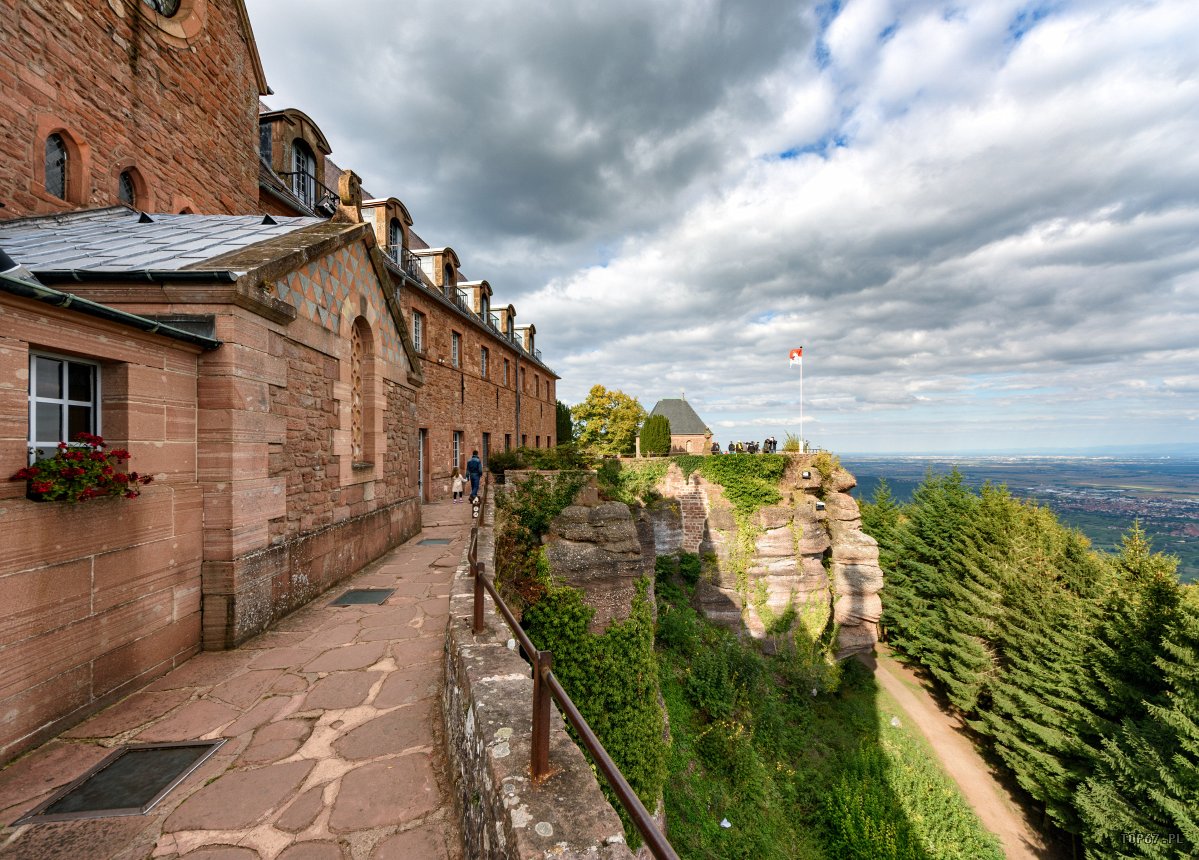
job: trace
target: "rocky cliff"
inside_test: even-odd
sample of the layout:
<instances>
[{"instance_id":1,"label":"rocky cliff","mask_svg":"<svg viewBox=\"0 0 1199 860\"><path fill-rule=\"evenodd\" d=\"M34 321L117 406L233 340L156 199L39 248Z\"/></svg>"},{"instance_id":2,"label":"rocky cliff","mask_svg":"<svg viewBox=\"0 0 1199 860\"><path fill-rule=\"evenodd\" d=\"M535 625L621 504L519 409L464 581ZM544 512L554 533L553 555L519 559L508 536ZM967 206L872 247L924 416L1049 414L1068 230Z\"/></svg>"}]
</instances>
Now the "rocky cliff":
<instances>
[{"instance_id":1,"label":"rocky cliff","mask_svg":"<svg viewBox=\"0 0 1199 860\"><path fill-rule=\"evenodd\" d=\"M792 455L779 489L783 499L776 505L762 508L739 524L721 487L693 473L688 479L673 463L657 489L664 497L641 513L654 537L656 553L695 552L703 558L705 572L696 595L702 610L710 619L765 640L794 631L816 638L824 631L831 616L837 627L836 649L839 657L870 651L877 640L881 606L879 592L883 584L876 542L862 531L858 505L848 491L856 485L853 476L839 467L822 476L814 455Z\"/></svg>"}]
</instances>

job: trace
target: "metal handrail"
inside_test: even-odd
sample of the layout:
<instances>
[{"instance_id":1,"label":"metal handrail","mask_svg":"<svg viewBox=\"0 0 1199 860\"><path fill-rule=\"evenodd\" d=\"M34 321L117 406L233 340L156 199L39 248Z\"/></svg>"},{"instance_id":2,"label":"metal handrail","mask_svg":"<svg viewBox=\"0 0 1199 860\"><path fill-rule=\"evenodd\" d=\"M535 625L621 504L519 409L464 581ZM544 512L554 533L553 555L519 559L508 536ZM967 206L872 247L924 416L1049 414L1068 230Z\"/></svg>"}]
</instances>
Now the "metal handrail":
<instances>
[{"instance_id":1,"label":"metal handrail","mask_svg":"<svg viewBox=\"0 0 1199 860\"><path fill-rule=\"evenodd\" d=\"M574 727L587 750L642 836L656 860L679 860L678 856L621 772L552 671L553 656L551 651L537 649L496 589L494 583L484 575L484 566L477 558L478 530L483 518L490 486L490 476L485 474L483 489L472 529L468 557L474 584L472 632L477 635L486 629L484 618L485 594L489 594L513 635L532 662L534 682L532 724L531 774L535 782L549 775L550 699L557 702L565 719Z\"/></svg>"}]
</instances>

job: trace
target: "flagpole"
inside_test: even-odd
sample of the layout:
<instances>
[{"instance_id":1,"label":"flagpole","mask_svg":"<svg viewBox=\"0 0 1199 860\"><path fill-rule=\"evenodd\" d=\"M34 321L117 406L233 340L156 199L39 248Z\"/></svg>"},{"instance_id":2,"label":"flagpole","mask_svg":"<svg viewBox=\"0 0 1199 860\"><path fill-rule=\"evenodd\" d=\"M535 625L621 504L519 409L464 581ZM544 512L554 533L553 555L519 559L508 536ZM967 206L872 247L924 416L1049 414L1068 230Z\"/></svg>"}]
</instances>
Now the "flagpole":
<instances>
[{"instance_id":1,"label":"flagpole","mask_svg":"<svg viewBox=\"0 0 1199 860\"><path fill-rule=\"evenodd\" d=\"M801 449L801 453L806 453L806 445L804 433L804 421L803 370L802 357L801 355L800 366L800 407L801 431L800 435Z\"/></svg>"}]
</instances>

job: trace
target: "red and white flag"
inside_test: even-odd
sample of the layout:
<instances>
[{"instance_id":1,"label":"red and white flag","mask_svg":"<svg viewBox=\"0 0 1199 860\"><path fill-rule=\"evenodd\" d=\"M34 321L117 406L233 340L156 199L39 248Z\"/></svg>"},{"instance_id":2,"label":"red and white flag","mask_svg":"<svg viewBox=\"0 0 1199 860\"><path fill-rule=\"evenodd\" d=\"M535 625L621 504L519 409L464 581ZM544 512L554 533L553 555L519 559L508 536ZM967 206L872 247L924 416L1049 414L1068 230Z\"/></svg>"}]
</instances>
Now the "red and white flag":
<instances>
[{"instance_id":1,"label":"red and white flag","mask_svg":"<svg viewBox=\"0 0 1199 860\"><path fill-rule=\"evenodd\" d=\"M794 366L798 365L802 366L802 361L803 347L798 347L791 350L789 354L789 366Z\"/></svg>"}]
</instances>

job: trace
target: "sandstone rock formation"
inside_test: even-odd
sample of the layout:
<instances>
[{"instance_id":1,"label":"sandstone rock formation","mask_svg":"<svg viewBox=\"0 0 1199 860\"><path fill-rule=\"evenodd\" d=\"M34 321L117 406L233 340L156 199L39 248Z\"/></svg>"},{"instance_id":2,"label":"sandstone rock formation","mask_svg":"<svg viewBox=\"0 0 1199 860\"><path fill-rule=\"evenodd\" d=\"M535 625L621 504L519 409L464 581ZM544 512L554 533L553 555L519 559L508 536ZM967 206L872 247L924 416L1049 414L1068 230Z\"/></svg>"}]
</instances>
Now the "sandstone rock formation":
<instances>
[{"instance_id":1,"label":"sandstone rock formation","mask_svg":"<svg viewBox=\"0 0 1199 860\"><path fill-rule=\"evenodd\" d=\"M760 509L747 525L753 535L752 545L741 539L741 529L721 488L694 473L688 480L673 464L657 489L666 498L647 507L640 515L656 539L656 553L696 552L706 559L706 573L696 594L700 609L712 620L767 640L792 617L813 637L821 635L830 617L837 625L837 652L840 657L873 649L881 612L882 575L875 541L860 530L860 511L849 491L856 483L852 475L840 469L827 476L820 475L812 455L793 455L780 487L783 498L780 504Z\"/></svg>"},{"instance_id":2,"label":"sandstone rock formation","mask_svg":"<svg viewBox=\"0 0 1199 860\"><path fill-rule=\"evenodd\" d=\"M554 576L564 583L582 589L586 603L597 610L588 629L594 633L603 632L610 624L628 619L638 579L649 573L652 582L653 554L643 555L638 529L628 506L618 502L600 502L595 495L585 490L576 500L576 504L568 507L552 522L550 530L543 540L546 556Z\"/></svg>"}]
</instances>

